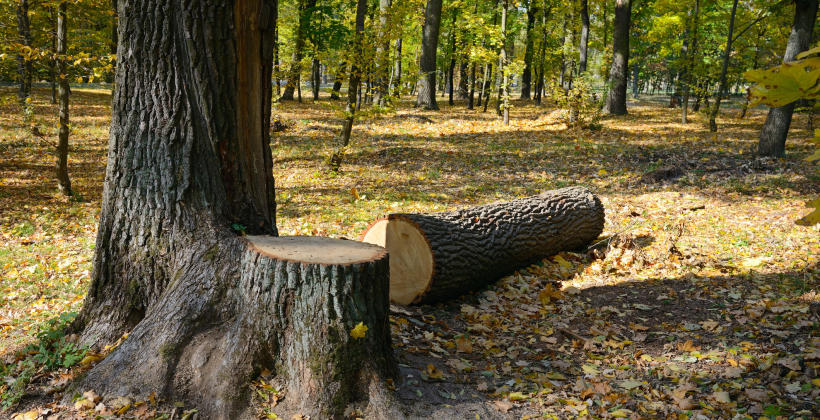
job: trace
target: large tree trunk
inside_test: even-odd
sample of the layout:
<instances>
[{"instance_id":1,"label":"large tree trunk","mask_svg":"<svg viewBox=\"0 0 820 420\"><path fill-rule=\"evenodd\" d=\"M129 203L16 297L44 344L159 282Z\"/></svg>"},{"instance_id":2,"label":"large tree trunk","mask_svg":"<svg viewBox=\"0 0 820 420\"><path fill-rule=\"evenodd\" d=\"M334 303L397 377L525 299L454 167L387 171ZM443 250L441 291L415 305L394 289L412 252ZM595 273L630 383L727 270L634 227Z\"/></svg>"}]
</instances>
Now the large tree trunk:
<instances>
[{"instance_id":1,"label":"large tree trunk","mask_svg":"<svg viewBox=\"0 0 820 420\"><path fill-rule=\"evenodd\" d=\"M27 101L30 95L33 69L32 68L32 63L29 56L21 51L17 54L18 72L18 99L24 107L28 106ZM30 27L29 8L29 0L20 0L17 9L17 24L19 43L24 47L30 47L32 42Z\"/></svg>"},{"instance_id":2,"label":"large tree trunk","mask_svg":"<svg viewBox=\"0 0 820 420\"><path fill-rule=\"evenodd\" d=\"M418 93L416 106L424 109L433 110L437 110L438 106L436 102L436 54L438 43L442 4L442 0L427 0L425 12L425 19L423 27L420 64L420 73L417 88Z\"/></svg>"},{"instance_id":3,"label":"large tree trunk","mask_svg":"<svg viewBox=\"0 0 820 420\"><path fill-rule=\"evenodd\" d=\"M624 115L627 113L626 102L627 79L629 52L629 38L631 14L631 0L616 0L613 39L613 57L609 77L610 88L603 111L611 115Z\"/></svg>"},{"instance_id":4,"label":"large tree trunk","mask_svg":"<svg viewBox=\"0 0 820 420\"><path fill-rule=\"evenodd\" d=\"M538 8L536 4L537 0L529 0L527 8L527 20L525 44L524 67L521 77L521 90L520 99L531 99L532 68L534 41L534 32L533 30L536 17L538 13Z\"/></svg>"},{"instance_id":5,"label":"large tree trunk","mask_svg":"<svg viewBox=\"0 0 820 420\"><path fill-rule=\"evenodd\" d=\"M730 17L727 40L722 61L722 65L717 92L714 105L710 111L709 128L711 132L717 132L716 118L719 112L721 101L723 96L727 90L727 75L730 56L732 48L734 24L738 2L738 0L734 0Z\"/></svg>"},{"instance_id":6,"label":"large tree trunk","mask_svg":"<svg viewBox=\"0 0 820 420\"><path fill-rule=\"evenodd\" d=\"M570 187L508 202L474 207L452 212L420 214L392 214L373 223L363 236L363 241L385 246L390 254L390 297L392 301L402 304L435 302L479 289L505 275L558 252L578 249L587 245L601 234L604 224L604 209L598 198L583 187Z\"/></svg>"},{"instance_id":7,"label":"large tree trunk","mask_svg":"<svg viewBox=\"0 0 820 420\"><path fill-rule=\"evenodd\" d=\"M287 81L280 100L294 100L294 94L296 90L301 88L300 84L300 80L302 65L302 60L305 46L306 32L310 25L312 13L316 5L316 0L299 0L299 13L296 25L293 54L287 77ZM299 102L301 102L301 90L299 93Z\"/></svg>"},{"instance_id":8,"label":"large tree trunk","mask_svg":"<svg viewBox=\"0 0 820 420\"><path fill-rule=\"evenodd\" d=\"M58 56L57 60L59 77L59 130L57 148L56 177L59 191L66 196L72 196L71 184L68 173L67 163L69 140L69 96L70 94L65 55L67 50L68 35L66 9L68 4L64 1L58 5L57 32L57 46L56 51Z\"/></svg>"},{"instance_id":9,"label":"large tree trunk","mask_svg":"<svg viewBox=\"0 0 820 420\"><path fill-rule=\"evenodd\" d=\"M269 129L271 111L272 19L275 0L202 1L195 8L158 0L120 3L120 41L106 179L90 289L75 325L83 344L103 346L131 330L127 339L74 386L74 392L91 389L104 396L130 395L143 400L152 392L165 399L183 401L198 408L203 419L256 418L248 411L249 383L263 368L273 371L288 393L281 410L291 409L316 418L341 417L347 404L365 397L378 417L388 417L381 379L394 371L387 317L387 260L382 250L350 241L315 238L276 238L275 209ZM350 331L359 321L369 329L363 338L352 337ZM241 237L237 231L269 236Z\"/></svg>"},{"instance_id":10,"label":"large tree trunk","mask_svg":"<svg viewBox=\"0 0 820 420\"><path fill-rule=\"evenodd\" d=\"M794 108L794 103L770 109L760 134L758 152L759 156L773 156L780 157L785 154L785 144ZM808 49L812 38L812 33L818 8L818 0L795 0L795 14L783 61L787 62L794 61L799 53Z\"/></svg>"}]
</instances>

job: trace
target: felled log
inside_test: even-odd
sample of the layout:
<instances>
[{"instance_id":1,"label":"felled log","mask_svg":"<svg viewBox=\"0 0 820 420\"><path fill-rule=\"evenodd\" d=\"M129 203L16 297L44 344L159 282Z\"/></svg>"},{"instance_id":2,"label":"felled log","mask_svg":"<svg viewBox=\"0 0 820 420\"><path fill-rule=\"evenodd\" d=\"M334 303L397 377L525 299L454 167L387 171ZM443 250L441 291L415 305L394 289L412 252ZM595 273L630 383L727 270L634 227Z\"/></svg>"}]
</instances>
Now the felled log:
<instances>
[{"instance_id":1,"label":"felled log","mask_svg":"<svg viewBox=\"0 0 820 420\"><path fill-rule=\"evenodd\" d=\"M485 205L449 212L417 214L392 214L374 222L362 236L362 241L387 247L390 255L390 300L397 304L429 303L451 298L467 292L477 290L505 275L539 260L562 251L576 250L587 245L602 233L604 222L604 209L599 199L584 187L569 187L507 202Z\"/></svg>"}]
</instances>

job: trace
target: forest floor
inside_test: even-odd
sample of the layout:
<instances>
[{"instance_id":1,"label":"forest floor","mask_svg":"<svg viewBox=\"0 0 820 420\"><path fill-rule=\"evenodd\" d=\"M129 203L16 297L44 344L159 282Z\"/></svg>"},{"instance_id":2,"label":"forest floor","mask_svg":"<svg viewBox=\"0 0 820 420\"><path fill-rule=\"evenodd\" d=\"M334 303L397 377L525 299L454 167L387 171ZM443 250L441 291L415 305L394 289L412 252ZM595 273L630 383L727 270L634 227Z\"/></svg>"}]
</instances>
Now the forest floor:
<instances>
[{"instance_id":1,"label":"forest floor","mask_svg":"<svg viewBox=\"0 0 820 420\"><path fill-rule=\"evenodd\" d=\"M516 102L509 127L501 124L494 113L464 110L463 102L436 112L421 112L402 101L395 112L368 116L357 125L340 174L327 172L325 161L340 125L340 103L286 103L274 111L289 127L272 136L280 234L357 238L373 219L391 212L440 211L525 196L568 185L583 184L599 194L606 209L605 240L585 253L562 253L507 277L487 289L436 306L392 307L393 340L402 373L395 392L413 418L734 418L813 418L820 409L820 229L794 225L807 210L803 203L820 192L818 170L802 161L810 149L806 115L795 117L785 159L759 159L753 153L765 110L753 110L741 121L737 108L725 107L718 134L708 132L703 114L694 114L689 125L679 124L679 109L664 108L662 98L630 101L629 116L603 119L599 130L568 128L554 109ZM24 122L10 89L0 90L0 378L0 416L27 418L119 417L126 418L167 418L193 412L147 402L106 401L65 408L51 402L65 383L99 359L74 348L66 337L43 335L53 318L79 311L88 285L106 161L110 95L104 91L74 89L69 167L75 198L58 196L53 178L56 107L48 104L46 90L35 91L32 122ZM256 402L260 415L277 411L267 396ZM28 124L35 123L46 138L33 137Z\"/></svg>"}]
</instances>

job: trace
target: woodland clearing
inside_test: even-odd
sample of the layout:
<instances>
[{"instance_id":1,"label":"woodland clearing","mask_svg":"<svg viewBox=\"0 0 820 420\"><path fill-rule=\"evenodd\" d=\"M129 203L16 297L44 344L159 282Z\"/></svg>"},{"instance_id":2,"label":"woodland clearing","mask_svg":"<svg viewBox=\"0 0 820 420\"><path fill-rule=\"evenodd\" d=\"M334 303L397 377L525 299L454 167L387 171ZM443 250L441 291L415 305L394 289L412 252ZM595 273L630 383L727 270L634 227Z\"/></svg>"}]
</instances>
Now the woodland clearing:
<instances>
[{"instance_id":1,"label":"woodland clearing","mask_svg":"<svg viewBox=\"0 0 820 420\"><path fill-rule=\"evenodd\" d=\"M394 391L417 418L632 417L729 418L735 416L816 417L820 392L820 297L816 294L820 281L818 226L800 227L793 222L807 212L804 203L820 191L818 170L802 161L811 151L805 113L795 116L785 159L758 158L752 153L766 110L754 108L741 120L738 108L725 107L718 134L709 132L706 115L695 113L688 125L679 124L679 109L666 108L667 96L630 101L629 116L604 118L598 131L567 127L553 108L514 102L507 127L493 114L466 110L460 102L439 112L414 110L410 102L400 101L394 113L362 116L340 173L327 172L325 162L341 123L338 103L327 101L279 104L273 111L289 128L272 136L279 234L357 238L373 219L391 212L442 211L525 196L569 185L586 185L600 196L607 211L603 240L587 252L560 254L507 277L487 289L443 304L391 308L392 337L402 376ZM25 126L11 89L2 89L0 111L0 354L3 377L25 356L19 353L52 318L80 310L88 285L105 170L111 100L108 91L74 89L69 166L75 197L67 200L54 190L52 146ZM60 385L98 360L84 353L82 363L70 369L36 370L25 381L0 383L0 405L21 399L7 415L34 411L94 417L93 407L61 407L52 402ZM169 401L130 402L125 410L103 405L96 414L155 419L184 411ZM47 90L33 90L33 121L49 139L56 137L56 106L48 104ZM257 384L257 410L266 413L287 390L274 390L263 378Z\"/></svg>"}]
</instances>

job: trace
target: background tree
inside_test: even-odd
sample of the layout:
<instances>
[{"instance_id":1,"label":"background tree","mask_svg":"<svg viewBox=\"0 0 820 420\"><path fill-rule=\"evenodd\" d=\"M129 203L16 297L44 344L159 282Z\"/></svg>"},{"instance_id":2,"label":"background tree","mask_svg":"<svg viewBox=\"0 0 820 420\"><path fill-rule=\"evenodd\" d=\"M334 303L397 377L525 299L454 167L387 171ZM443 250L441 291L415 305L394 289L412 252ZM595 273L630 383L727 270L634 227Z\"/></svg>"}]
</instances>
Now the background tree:
<instances>
[{"instance_id":1,"label":"background tree","mask_svg":"<svg viewBox=\"0 0 820 420\"><path fill-rule=\"evenodd\" d=\"M627 113L626 102L627 73L628 69L629 49L629 35L631 12L631 0L616 0L613 40L613 56L609 79L610 88L605 103L604 111L612 115L623 115Z\"/></svg>"},{"instance_id":2,"label":"background tree","mask_svg":"<svg viewBox=\"0 0 820 420\"><path fill-rule=\"evenodd\" d=\"M762 156L783 156L785 152L785 144L794 109L794 102L780 107L770 109L760 135L758 146L758 154ZM783 62L793 61L800 52L807 50L812 38L812 34L815 23L818 6L818 0L795 0L794 19L783 58Z\"/></svg>"},{"instance_id":3,"label":"background tree","mask_svg":"<svg viewBox=\"0 0 820 420\"><path fill-rule=\"evenodd\" d=\"M709 123L709 129L713 132L717 131L716 118L719 112L722 97L725 93L727 89L727 77L730 55L732 50L733 36L733 32L738 2L738 0L734 0L732 7L732 11L729 20L729 25L725 48L723 56L721 72L719 78L719 84L714 105L710 112Z\"/></svg>"},{"instance_id":4,"label":"background tree","mask_svg":"<svg viewBox=\"0 0 820 420\"><path fill-rule=\"evenodd\" d=\"M71 184L68 173L67 162L69 142L69 100L70 90L68 80L66 57L65 57L68 41L67 18L67 3L63 1L58 5L57 36L57 46L56 50L58 66L57 65L59 84L59 131L57 147L57 153L56 176L58 183L58 187L61 193L67 196L72 196Z\"/></svg>"},{"instance_id":5,"label":"background tree","mask_svg":"<svg viewBox=\"0 0 820 420\"><path fill-rule=\"evenodd\" d=\"M419 76L417 88L418 92L416 106L430 110L438 110L438 106L436 100L436 54L438 46L439 34L439 29L441 20L442 0L427 0L424 16L424 22L421 49L421 56L419 62Z\"/></svg>"}]
</instances>

